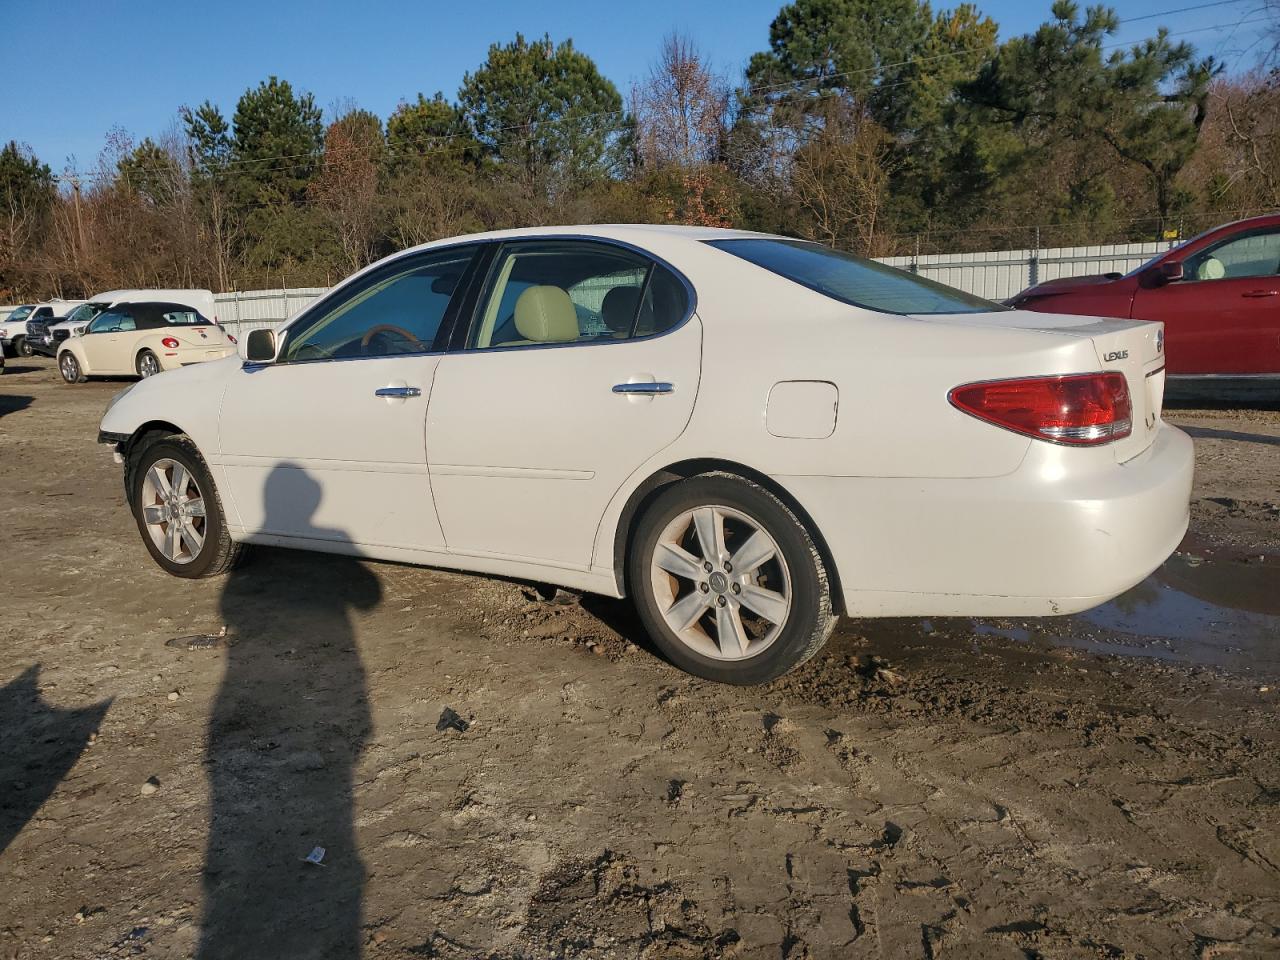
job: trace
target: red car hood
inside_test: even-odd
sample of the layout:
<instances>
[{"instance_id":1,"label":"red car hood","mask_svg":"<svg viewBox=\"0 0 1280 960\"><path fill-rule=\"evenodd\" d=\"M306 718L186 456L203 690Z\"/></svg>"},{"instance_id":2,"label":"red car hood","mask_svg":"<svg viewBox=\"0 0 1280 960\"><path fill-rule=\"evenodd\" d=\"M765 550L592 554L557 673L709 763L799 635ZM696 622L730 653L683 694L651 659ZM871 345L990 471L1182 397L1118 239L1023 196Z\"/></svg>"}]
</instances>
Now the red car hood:
<instances>
[{"instance_id":1,"label":"red car hood","mask_svg":"<svg viewBox=\"0 0 1280 960\"><path fill-rule=\"evenodd\" d=\"M1043 282L1028 288L1006 301L1011 305L1015 305L1028 299L1064 293L1075 289L1111 283L1120 278L1121 274L1107 274L1070 277L1064 277Z\"/></svg>"}]
</instances>

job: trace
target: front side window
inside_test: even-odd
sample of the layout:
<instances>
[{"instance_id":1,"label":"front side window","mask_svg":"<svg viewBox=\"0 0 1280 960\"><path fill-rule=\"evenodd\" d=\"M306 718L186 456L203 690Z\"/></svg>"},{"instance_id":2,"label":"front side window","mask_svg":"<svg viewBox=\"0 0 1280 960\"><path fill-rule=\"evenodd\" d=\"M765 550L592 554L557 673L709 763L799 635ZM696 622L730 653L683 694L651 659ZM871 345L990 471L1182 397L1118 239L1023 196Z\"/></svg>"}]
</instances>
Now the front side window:
<instances>
[{"instance_id":1,"label":"front side window","mask_svg":"<svg viewBox=\"0 0 1280 960\"><path fill-rule=\"evenodd\" d=\"M1260 230L1227 239L1187 258L1184 264L1184 278L1198 281L1273 276L1280 272L1280 230Z\"/></svg>"},{"instance_id":2,"label":"front side window","mask_svg":"<svg viewBox=\"0 0 1280 960\"><path fill-rule=\"evenodd\" d=\"M505 244L493 264L479 313L468 341L469 349L484 349L621 340L660 333L680 322L687 312L687 296L681 283L668 269L630 251L596 243L577 241L530 241Z\"/></svg>"},{"instance_id":3,"label":"front side window","mask_svg":"<svg viewBox=\"0 0 1280 960\"><path fill-rule=\"evenodd\" d=\"M431 352L455 292L474 255L475 248L461 248L392 263L370 275L331 304L324 304L315 316L304 319L298 330L287 335L282 360L289 362L395 356Z\"/></svg>"},{"instance_id":4,"label":"front side window","mask_svg":"<svg viewBox=\"0 0 1280 960\"><path fill-rule=\"evenodd\" d=\"M126 311L108 310L98 315L89 325L87 329L87 333L114 333L132 331L136 329L136 322L132 315Z\"/></svg>"},{"instance_id":5,"label":"front side window","mask_svg":"<svg viewBox=\"0 0 1280 960\"><path fill-rule=\"evenodd\" d=\"M881 312L906 315L979 313L1006 310L1003 306L945 285L872 261L810 242L777 238L707 240L710 245L841 302Z\"/></svg>"},{"instance_id":6,"label":"front side window","mask_svg":"<svg viewBox=\"0 0 1280 960\"><path fill-rule=\"evenodd\" d=\"M41 307L36 310L33 319L42 320L49 320L53 315L53 310L49 307Z\"/></svg>"}]
</instances>

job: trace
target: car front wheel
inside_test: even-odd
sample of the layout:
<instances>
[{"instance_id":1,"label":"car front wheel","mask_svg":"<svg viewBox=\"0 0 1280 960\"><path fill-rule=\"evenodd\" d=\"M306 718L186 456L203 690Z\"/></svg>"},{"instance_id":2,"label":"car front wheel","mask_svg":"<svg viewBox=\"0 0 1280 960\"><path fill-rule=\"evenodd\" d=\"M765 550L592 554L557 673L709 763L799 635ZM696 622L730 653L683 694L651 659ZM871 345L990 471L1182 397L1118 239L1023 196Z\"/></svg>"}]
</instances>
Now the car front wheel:
<instances>
[{"instance_id":1,"label":"car front wheel","mask_svg":"<svg viewBox=\"0 0 1280 960\"><path fill-rule=\"evenodd\" d=\"M68 350L63 352L58 359L59 370L65 382L69 384L83 383L85 379L75 355Z\"/></svg>"},{"instance_id":2,"label":"car front wheel","mask_svg":"<svg viewBox=\"0 0 1280 960\"><path fill-rule=\"evenodd\" d=\"M16 355L24 358L32 356L33 352L25 337L15 337L13 340L13 348Z\"/></svg>"},{"instance_id":3,"label":"car front wheel","mask_svg":"<svg viewBox=\"0 0 1280 960\"><path fill-rule=\"evenodd\" d=\"M210 577L229 571L240 560L245 548L231 540L227 532L222 507L210 472L195 445L182 434L155 441L138 453L131 469L131 506L145 546L158 564L172 575L188 578Z\"/></svg>"},{"instance_id":4,"label":"car front wheel","mask_svg":"<svg viewBox=\"0 0 1280 960\"><path fill-rule=\"evenodd\" d=\"M645 508L636 528L628 561L630 591L644 625L658 647L676 665L693 674L719 682L745 685L770 681L812 657L825 642L835 624L825 563L806 527L784 503L765 488L739 477L715 474L678 481L662 489Z\"/></svg>"}]
</instances>

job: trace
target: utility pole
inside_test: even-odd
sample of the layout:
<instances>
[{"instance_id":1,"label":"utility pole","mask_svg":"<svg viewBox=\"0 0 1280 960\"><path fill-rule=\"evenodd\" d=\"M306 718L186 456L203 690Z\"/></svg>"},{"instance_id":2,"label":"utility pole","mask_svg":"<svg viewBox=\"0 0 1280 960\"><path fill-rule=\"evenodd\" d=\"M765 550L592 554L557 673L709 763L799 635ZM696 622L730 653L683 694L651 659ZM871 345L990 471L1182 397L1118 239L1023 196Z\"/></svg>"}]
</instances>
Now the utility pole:
<instances>
[{"instance_id":1,"label":"utility pole","mask_svg":"<svg viewBox=\"0 0 1280 960\"><path fill-rule=\"evenodd\" d=\"M84 245L84 239L81 209L81 182L77 173L73 170L68 179L72 186L77 234L77 264L83 251Z\"/></svg>"}]
</instances>

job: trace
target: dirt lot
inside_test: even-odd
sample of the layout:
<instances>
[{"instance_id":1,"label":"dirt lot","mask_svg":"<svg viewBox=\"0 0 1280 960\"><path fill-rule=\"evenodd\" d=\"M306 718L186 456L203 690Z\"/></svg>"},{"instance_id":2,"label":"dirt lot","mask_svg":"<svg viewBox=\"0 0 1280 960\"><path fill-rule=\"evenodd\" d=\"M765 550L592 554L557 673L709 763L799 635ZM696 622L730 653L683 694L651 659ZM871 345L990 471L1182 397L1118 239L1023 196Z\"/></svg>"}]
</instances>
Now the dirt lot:
<instances>
[{"instance_id":1,"label":"dirt lot","mask_svg":"<svg viewBox=\"0 0 1280 960\"><path fill-rule=\"evenodd\" d=\"M95 443L97 419L117 384L61 385L49 361L13 361L0 382L0 638L0 957L784 957L1201 958L1280 956L1280 490L1280 412L1183 409L1169 415L1196 435L1200 462L1192 531L1179 555L1131 595L1086 616L1050 621L846 621L813 663L765 689L722 688L678 674L649 652L624 603L594 599L563 606L545 602L524 585L407 567L265 550L229 579L189 583L167 577L148 559L122 501L119 470ZM209 650L166 641L227 626L229 639ZM435 729L446 705L471 722L466 732ZM303 862L315 846L326 848L321 866Z\"/></svg>"}]
</instances>

